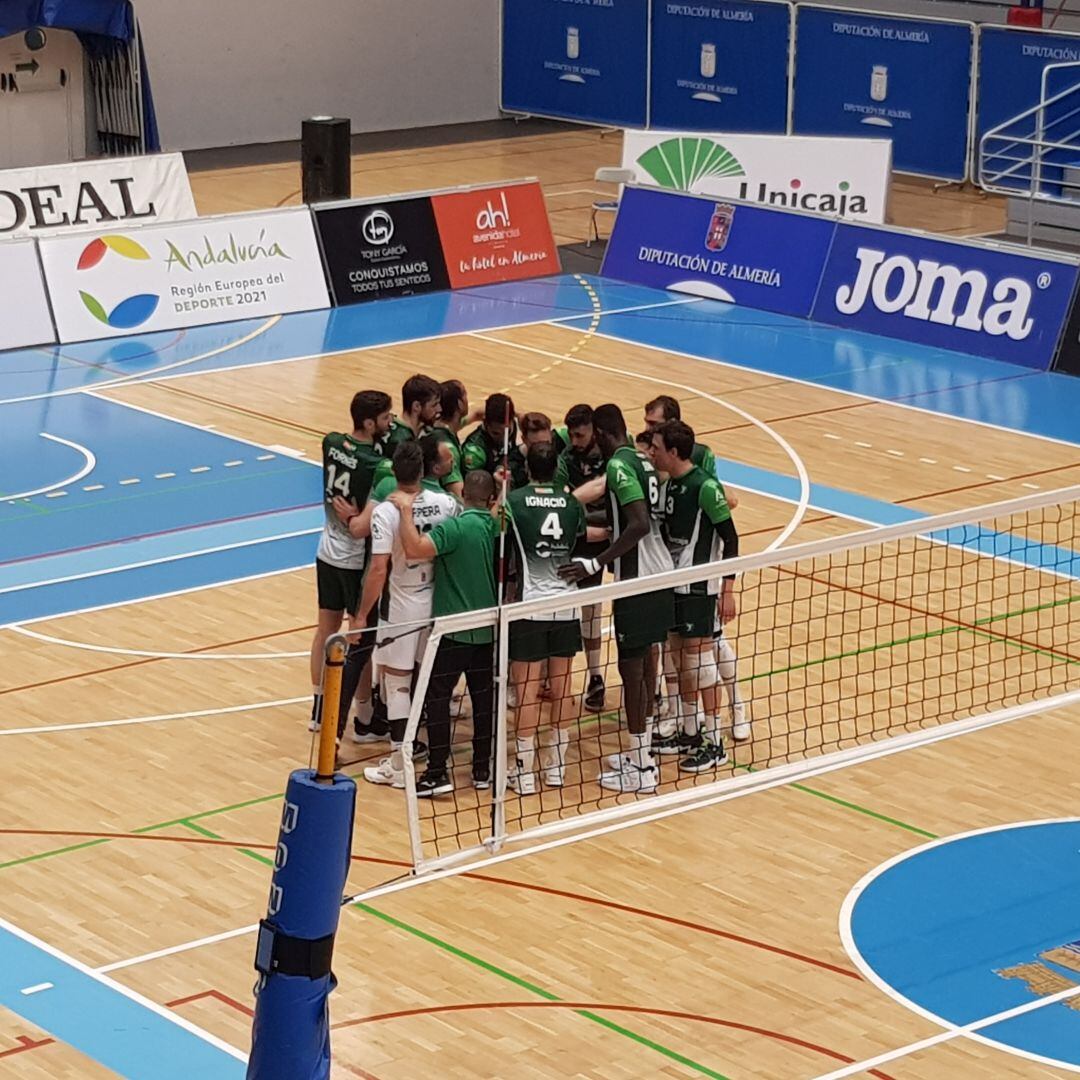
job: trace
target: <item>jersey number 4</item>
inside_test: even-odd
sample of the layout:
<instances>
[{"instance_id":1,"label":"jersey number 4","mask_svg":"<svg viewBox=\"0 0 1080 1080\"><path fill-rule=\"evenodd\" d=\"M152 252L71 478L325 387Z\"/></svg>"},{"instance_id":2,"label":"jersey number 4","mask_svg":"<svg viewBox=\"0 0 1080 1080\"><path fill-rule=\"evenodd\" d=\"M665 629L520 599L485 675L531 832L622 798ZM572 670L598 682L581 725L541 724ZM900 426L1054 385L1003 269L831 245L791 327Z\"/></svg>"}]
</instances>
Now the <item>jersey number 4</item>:
<instances>
[{"instance_id":1,"label":"jersey number 4","mask_svg":"<svg viewBox=\"0 0 1080 1080\"><path fill-rule=\"evenodd\" d=\"M351 473L343 471L339 477L337 473L337 468L335 464L331 463L326 466L327 477L326 490L328 497L338 493L348 500L350 494Z\"/></svg>"},{"instance_id":2,"label":"jersey number 4","mask_svg":"<svg viewBox=\"0 0 1080 1080\"><path fill-rule=\"evenodd\" d=\"M548 537L557 542L563 537L564 532L557 513L553 512L546 516L540 528L540 535Z\"/></svg>"}]
</instances>

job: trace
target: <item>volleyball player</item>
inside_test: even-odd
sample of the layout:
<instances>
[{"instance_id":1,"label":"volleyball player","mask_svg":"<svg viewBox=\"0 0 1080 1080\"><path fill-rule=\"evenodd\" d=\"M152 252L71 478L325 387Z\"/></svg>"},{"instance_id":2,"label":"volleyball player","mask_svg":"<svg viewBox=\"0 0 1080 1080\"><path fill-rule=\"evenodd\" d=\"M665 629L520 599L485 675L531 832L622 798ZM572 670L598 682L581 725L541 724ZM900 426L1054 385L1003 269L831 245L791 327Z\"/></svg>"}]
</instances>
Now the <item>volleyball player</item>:
<instances>
[{"instance_id":1,"label":"volleyball player","mask_svg":"<svg viewBox=\"0 0 1080 1080\"><path fill-rule=\"evenodd\" d=\"M500 528L492 513L496 492L494 477L484 470L474 470L466 475L463 487L463 513L440 524L426 535L421 534L410 511L414 495L399 491L388 496L401 510L400 536L406 558L435 560L432 611L433 618L494 607L497 602L495 571L495 543ZM417 796L430 797L454 790L448 770L451 735L450 706L454 687L464 673L472 703L473 719L472 782L477 789L490 788L494 671L494 627L486 626L446 635L439 643L426 698L429 757L426 772L416 783Z\"/></svg>"},{"instance_id":2,"label":"volleyball player","mask_svg":"<svg viewBox=\"0 0 1080 1080\"><path fill-rule=\"evenodd\" d=\"M316 557L316 573L318 597L318 620L310 655L313 701L310 730L319 730L322 704L321 677L327 639L340 630L344 615L349 615L351 629L364 624L355 622L367 559L367 540L353 535L333 509L334 496L341 496L361 512L368 499L375 472L381 457L375 445L389 430L392 417L390 396L381 391L367 390L354 395L350 407L353 429L350 434L331 432L324 437L322 446L323 460L324 522ZM361 643L354 641L348 651L346 663L348 679L344 679L339 729L343 729L352 697L359 680L356 664L363 666L371 650ZM345 685L351 682L352 689L345 695Z\"/></svg>"},{"instance_id":3,"label":"volleyball player","mask_svg":"<svg viewBox=\"0 0 1080 1080\"><path fill-rule=\"evenodd\" d=\"M411 704L414 669L426 645L432 609L434 567L429 559L408 559L401 539L401 511L396 503L388 499L376 505L371 516L371 560L358 612L361 618L379 602L388 580L388 601L385 621L381 619L374 659L380 670L383 697L387 708L391 753L377 767L364 769L364 778L372 783L404 787L402 750ZM422 536L460 512L458 500L442 489L438 474L449 469L449 448L428 434L418 441L400 443L395 452L392 465L398 491L411 496L411 519Z\"/></svg>"},{"instance_id":4,"label":"volleyball player","mask_svg":"<svg viewBox=\"0 0 1080 1080\"><path fill-rule=\"evenodd\" d=\"M568 444L561 452L555 480L557 485L564 485L574 491L604 475L607 461L596 441L593 424L593 409L588 404L577 404L568 411L564 420ZM592 604L582 608L582 630L588 670L588 679L583 701L586 708L596 712L602 711L605 704L606 689L601 662L602 605ZM599 499L586 505L586 519L589 526L602 527L607 525L607 506L603 495ZM607 548L607 540L590 542L586 539L579 542L575 555L588 559L594 558ZM601 570L578 583L581 589L601 584L603 574Z\"/></svg>"},{"instance_id":5,"label":"volleyball player","mask_svg":"<svg viewBox=\"0 0 1080 1080\"><path fill-rule=\"evenodd\" d=\"M518 706L515 762L508 780L510 787L523 796L536 793L536 734L540 719L541 685L546 674L552 702L552 740L544 776L547 786L563 786L569 733L566 726L573 717L574 699L569 692L572 660L582 647L581 630L576 608L569 606L564 609L511 623L508 654L512 663L512 680L518 691ZM557 570L571 558L579 539L586 536L586 511L570 491L553 483L559 458L550 441L530 446L526 456L528 483L511 491L507 501L507 516L518 585L518 598L524 601L547 597L564 597L570 605L578 586L561 578Z\"/></svg>"},{"instance_id":6,"label":"volleyball player","mask_svg":"<svg viewBox=\"0 0 1080 1080\"><path fill-rule=\"evenodd\" d=\"M463 491L462 450L459 434L469 417L469 406L466 388L460 380L446 380L440 384L440 417L433 425L432 433L438 440L445 443L449 448L452 460L451 470L442 478L443 488L460 499Z\"/></svg>"},{"instance_id":7,"label":"volleyball player","mask_svg":"<svg viewBox=\"0 0 1080 1080\"><path fill-rule=\"evenodd\" d=\"M660 532L660 482L652 463L629 444L625 420L619 406L609 403L594 410L593 421L596 440L607 458L606 475L608 497L614 538L605 551L589 559L576 558L559 570L567 580L579 581L596 573L604 566L612 564L618 581L640 578L672 569L672 560ZM653 646L663 641L674 619L674 593L669 589L634 594L614 601L613 612L620 675L622 679L630 745L629 753L617 756L612 769L601 774L600 783L605 789L631 793L656 791L660 773L652 754L649 712L656 680L656 659Z\"/></svg>"},{"instance_id":8,"label":"volleyball player","mask_svg":"<svg viewBox=\"0 0 1080 1080\"><path fill-rule=\"evenodd\" d=\"M698 774L727 763L719 722L719 675L713 635L735 616L734 575L727 575L720 586L714 579L675 588L675 618L667 646L679 675L682 708L680 729L672 739L653 744L657 752L683 754L679 770ZM655 465L670 477L665 486L663 534L676 567L698 566L738 556L738 536L723 490L715 476L709 476L690 460L695 442L692 428L674 419L658 426L653 434Z\"/></svg>"},{"instance_id":9,"label":"volleyball player","mask_svg":"<svg viewBox=\"0 0 1080 1080\"><path fill-rule=\"evenodd\" d=\"M515 488L524 486L529 480L526 457L530 447L544 443L552 445L557 455L565 447L566 441L562 434L554 429L551 420L546 414L539 412L530 412L521 416L518 424L520 441L510 447L508 458L511 485Z\"/></svg>"},{"instance_id":10,"label":"volleyball player","mask_svg":"<svg viewBox=\"0 0 1080 1080\"><path fill-rule=\"evenodd\" d=\"M396 447L402 443L417 439L430 430L441 414L441 384L429 376L417 374L406 380L401 389L402 411L400 415L393 418L390 428L379 447L384 459L376 472L375 488L386 478L393 476L392 461Z\"/></svg>"},{"instance_id":11,"label":"volleyball player","mask_svg":"<svg viewBox=\"0 0 1080 1080\"><path fill-rule=\"evenodd\" d=\"M462 470L464 474L479 469L494 475L503 466L507 464L504 460L504 448L515 446L517 439L516 416L512 400L506 394L494 393L485 400L482 423L462 441Z\"/></svg>"}]
</instances>

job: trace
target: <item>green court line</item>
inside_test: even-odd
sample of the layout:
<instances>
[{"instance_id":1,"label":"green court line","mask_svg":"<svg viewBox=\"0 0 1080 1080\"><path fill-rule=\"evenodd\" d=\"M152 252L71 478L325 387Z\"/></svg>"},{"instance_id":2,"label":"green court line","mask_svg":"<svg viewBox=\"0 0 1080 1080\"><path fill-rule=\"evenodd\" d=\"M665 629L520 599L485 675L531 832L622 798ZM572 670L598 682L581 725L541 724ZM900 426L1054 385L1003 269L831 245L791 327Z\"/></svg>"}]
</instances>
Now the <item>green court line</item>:
<instances>
[{"instance_id":1,"label":"green court line","mask_svg":"<svg viewBox=\"0 0 1080 1080\"><path fill-rule=\"evenodd\" d=\"M464 950L364 903L355 903L350 906L463 960L548 1001L558 1002L564 999L522 978ZM695 1070L712 1080L730 1080L726 1076L699 1063L682 1054L588 1010L572 1010L577 1014L687 1067ZM177 823L208 838L219 840L224 838L188 819L181 819ZM260 853L237 847L239 852L266 866L274 866L273 860Z\"/></svg>"},{"instance_id":2,"label":"green court line","mask_svg":"<svg viewBox=\"0 0 1080 1080\"><path fill-rule=\"evenodd\" d=\"M912 643L951 633L979 633L969 627L953 626L889 641L746 677L738 681L746 683L855 656ZM273 801L282 797L282 791L222 807L200 812L132 831L142 834ZM112 843L111 839L97 839L66 846L0 863L0 871L59 855L103 844ZM1080 601L1080 595L1066 598L998 615L984 617L976 621L974 625L981 626L1070 604ZM1049 656L1074 666L1078 661L1049 651L992 635L980 635L994 641L1012 645L1023 650ZM922 834L916 827L882 816L881 820L916 833ZM583 722L581 726L604 721L618 714L610 713ZM870 816L876 816L874 812L852 804L851 808ZM809 793L831 798L812 789L805 789ZM932 615L926 617L943 618Z\"/></svg>"}]
</instances>

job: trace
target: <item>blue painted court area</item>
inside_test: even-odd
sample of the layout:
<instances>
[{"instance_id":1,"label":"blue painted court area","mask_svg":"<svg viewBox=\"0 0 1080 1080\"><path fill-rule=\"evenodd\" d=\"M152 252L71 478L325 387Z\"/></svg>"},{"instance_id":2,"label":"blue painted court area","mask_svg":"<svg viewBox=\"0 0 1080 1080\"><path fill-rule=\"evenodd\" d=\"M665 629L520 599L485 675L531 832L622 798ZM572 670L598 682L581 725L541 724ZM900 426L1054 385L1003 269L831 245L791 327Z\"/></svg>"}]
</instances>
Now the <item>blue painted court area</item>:
<instances>
[{"instance_id":1,"label":"blue painted court area","mask_svg":"<svg viewBox=\"0 0 1080 1080\"><path fill-rule=\"evenodd\" d=\"M1080 820L1021 824L944 840L910 852L865 879L850 912L850 934L862 966L909 1005L958 1027L989 1018L1080 983ZM982 1028L978 1034L1007 1048L1054 1063L1080 1067L1080 1013L1063 1001Z\"/></svg>"},{"instance_id":2,"label":"blue painted court area","mask_svg":"<svg viewBox=\"0 0 1080 1080\"><path fill-rule=\"evenodd\" d=\"M0 419L0 624L186 589L311 563L322 518L319 472L311 463L86 394L4 406Z\"/></svg>"},{"instance_id":3,"label":"blue painted court area","mask_svg":"<svg viewBox=\"0 0 1080 1080\"><path fill-rule=\"evenodd\" d=\"M87 971L31 936L0 919L0 1005L129 1080L242 1080L247 1070L240 1052L143 998Z\"/></svg>"}]
</instances>

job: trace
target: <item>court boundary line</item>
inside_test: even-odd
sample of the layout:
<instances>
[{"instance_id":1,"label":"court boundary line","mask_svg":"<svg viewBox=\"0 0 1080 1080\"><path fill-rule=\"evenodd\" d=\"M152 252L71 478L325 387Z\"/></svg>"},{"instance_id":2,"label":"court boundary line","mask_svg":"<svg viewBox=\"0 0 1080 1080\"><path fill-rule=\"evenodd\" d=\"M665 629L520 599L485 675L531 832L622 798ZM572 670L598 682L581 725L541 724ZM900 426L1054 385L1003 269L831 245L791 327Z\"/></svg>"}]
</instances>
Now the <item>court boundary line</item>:
<instances>
[{"instance_id":1,"label":"court boundary line","mask_svg":"<svg viewBox=\"0 0 1080 1080\"><path fill-rule=\"evenodd\" d=\"M4 595L99 577L213 554L321 533L321 528L307 529L248 540L144 560L138 562L28 583L0 588L0 595Z\"/></svg>"},{"instance_id":2,"label":"court boundary line","mask_svg":"<svg viewBox=\"0 0 1080 1080\"><path fill-rule=\"evenodd\" d=\"M1075 450L1080 444L1053 436L1041 434L973 418L956 416L949 413L856 391L822 384L794 376L780 375L757 368L744 366L733 361L709 357L679 349L655 345L597 330L595 336L623 345L630 345L653 351L704 362L746 373L770 376L818 390L861 399L866 402L891 406L962 423L978 425L996 431L1044 441L1067 447ZM549 324L558 329L575 329L549 319ZM938 393L949 393L953 388L946 387L927 392ZM834 328L822 326L826 331ZM882 338L887 342L896 339ZM987 358L973 357L979 361ZM969 358L971 354L959 354ZM1039 374L1033 370L1029 374ZM748 386L747 390L757 389Z\"/></svg>"},{"instance_id":3,"label":"court boundary line","mask_svg":"<svg viewBox=\"0 0 1080 1080\"><path fill-rule=\"evenodd\" d=\"M280 323L284 316L279 314L268 318L263 324L240 338L195 357L165 365L155 370L164 371L183 366L201 362L245 345ZM127 375L104 381L92 387L71 387L39 394L0 399L0 406L45 400L87 392L92 389L103 389L141 381L141 375ZM112 338L95 339L99 342L113 340ZM63 344L85 344L83 342Z\"/></svg>"},{"instance_id":4,"label":"court boundary line","mask_svg":"<svg viewBox=\"0 0 1080 1080\"><path fill-rule=\"evenodd\" d=\"M249 1056L242 1051L162 1005L151 1000L132 988L107 977L106 973L91 967L22 929L5 918L0 917L0 927L37 949L115 992L156 1014L235 1059L246 1063Z\"/></svg>"},{"instance_id":5,"label":"court boundary line","mask_svg":"<svg viewBox=\"0 0 1080 1080\"><path fill-rule=\"evenodd\" d=\"M790 784L955 738L1058 709L1080 702L1080 689L1064 694L1015 706L989 714L957 720L933 729L896 736L886 741L848 748L820 757L794 762L733 780L722 781L724 790L710 795L707 788L687 791L689 798L656 811L618 820L567 836L560 836L538 844L404 878L346 897L342 905L362 902L450 878L599 837ZM103 972L120 970L253 933L259 928L256 923L107 964L97 970Z\"/></svg>"},{"instance_id":6,"label":"court boundary line","mask_svg":"<svg viewBox=\"0 0 1080 1080\"><path fill-rule=\"evenodd\" d=\"M29 491L8 495L0 494L0 502L11 503L66 487L79 481L89 474L96 466L96 456L87 447L73 441L41 431L39 437L44 438L76 450L84 456L83 467L65 480L52 483Z\"/></svg>"},{"instance_id":7,"label":"court boundary line","mask_svg":"<svg viewBox=\"0 0 1080 1080\"><path fill-rule=\"evenodd\" d=\"M145 603L188 594L194 592L245 583L279 575L314 569L314 561L216 582L190 586L157 594L110 602L83 608L78 608L9 623L0 623L0 630L9 629L14 626L20 627L120 607Z\"/></svg>"},{"instance_id":8,"label":"court boundary line","mask_svg":"<svg viewBox=\"0 0 1080 1080\"><path fill-rule=\"evenodd\" d=\"M172 714L164 714L141 717L20 728L0 729L0 738L8 736L49 734L65 732L138 725L175 720L204 718L301 704L311 701L309 696L190 711Z\"/></svg>"},{"instance_id":9,"label":"court boundary line","mask_svg":"<svg viewBox=\"0 0 1080 1080\"><path fill-rule=\"evenodd\" d=\"M855 906L866 889L880 876L899 864L935 848L971 837L1021 828L1036 827L1049 824L1080 823L1080 816L1069 816L999 824L939 837L901 852L867 871L846 894L838 918L838 932L845 951L861 975L889 999L944 1030L938 1035L914 1042L820 1077L815 1080L839 1080L870 1068L962 1036L1002 1052L1068 1071L1080 1073L1080 1065L1045 1056L978 1034L980 1030L1080 994L1080 984L1046 997L1037 997L1033 1000L978 1020L959 1025L932 1012L903 995L881 977L863 956L856 942L851 925Z\"/></svg>"}]
</instances>

